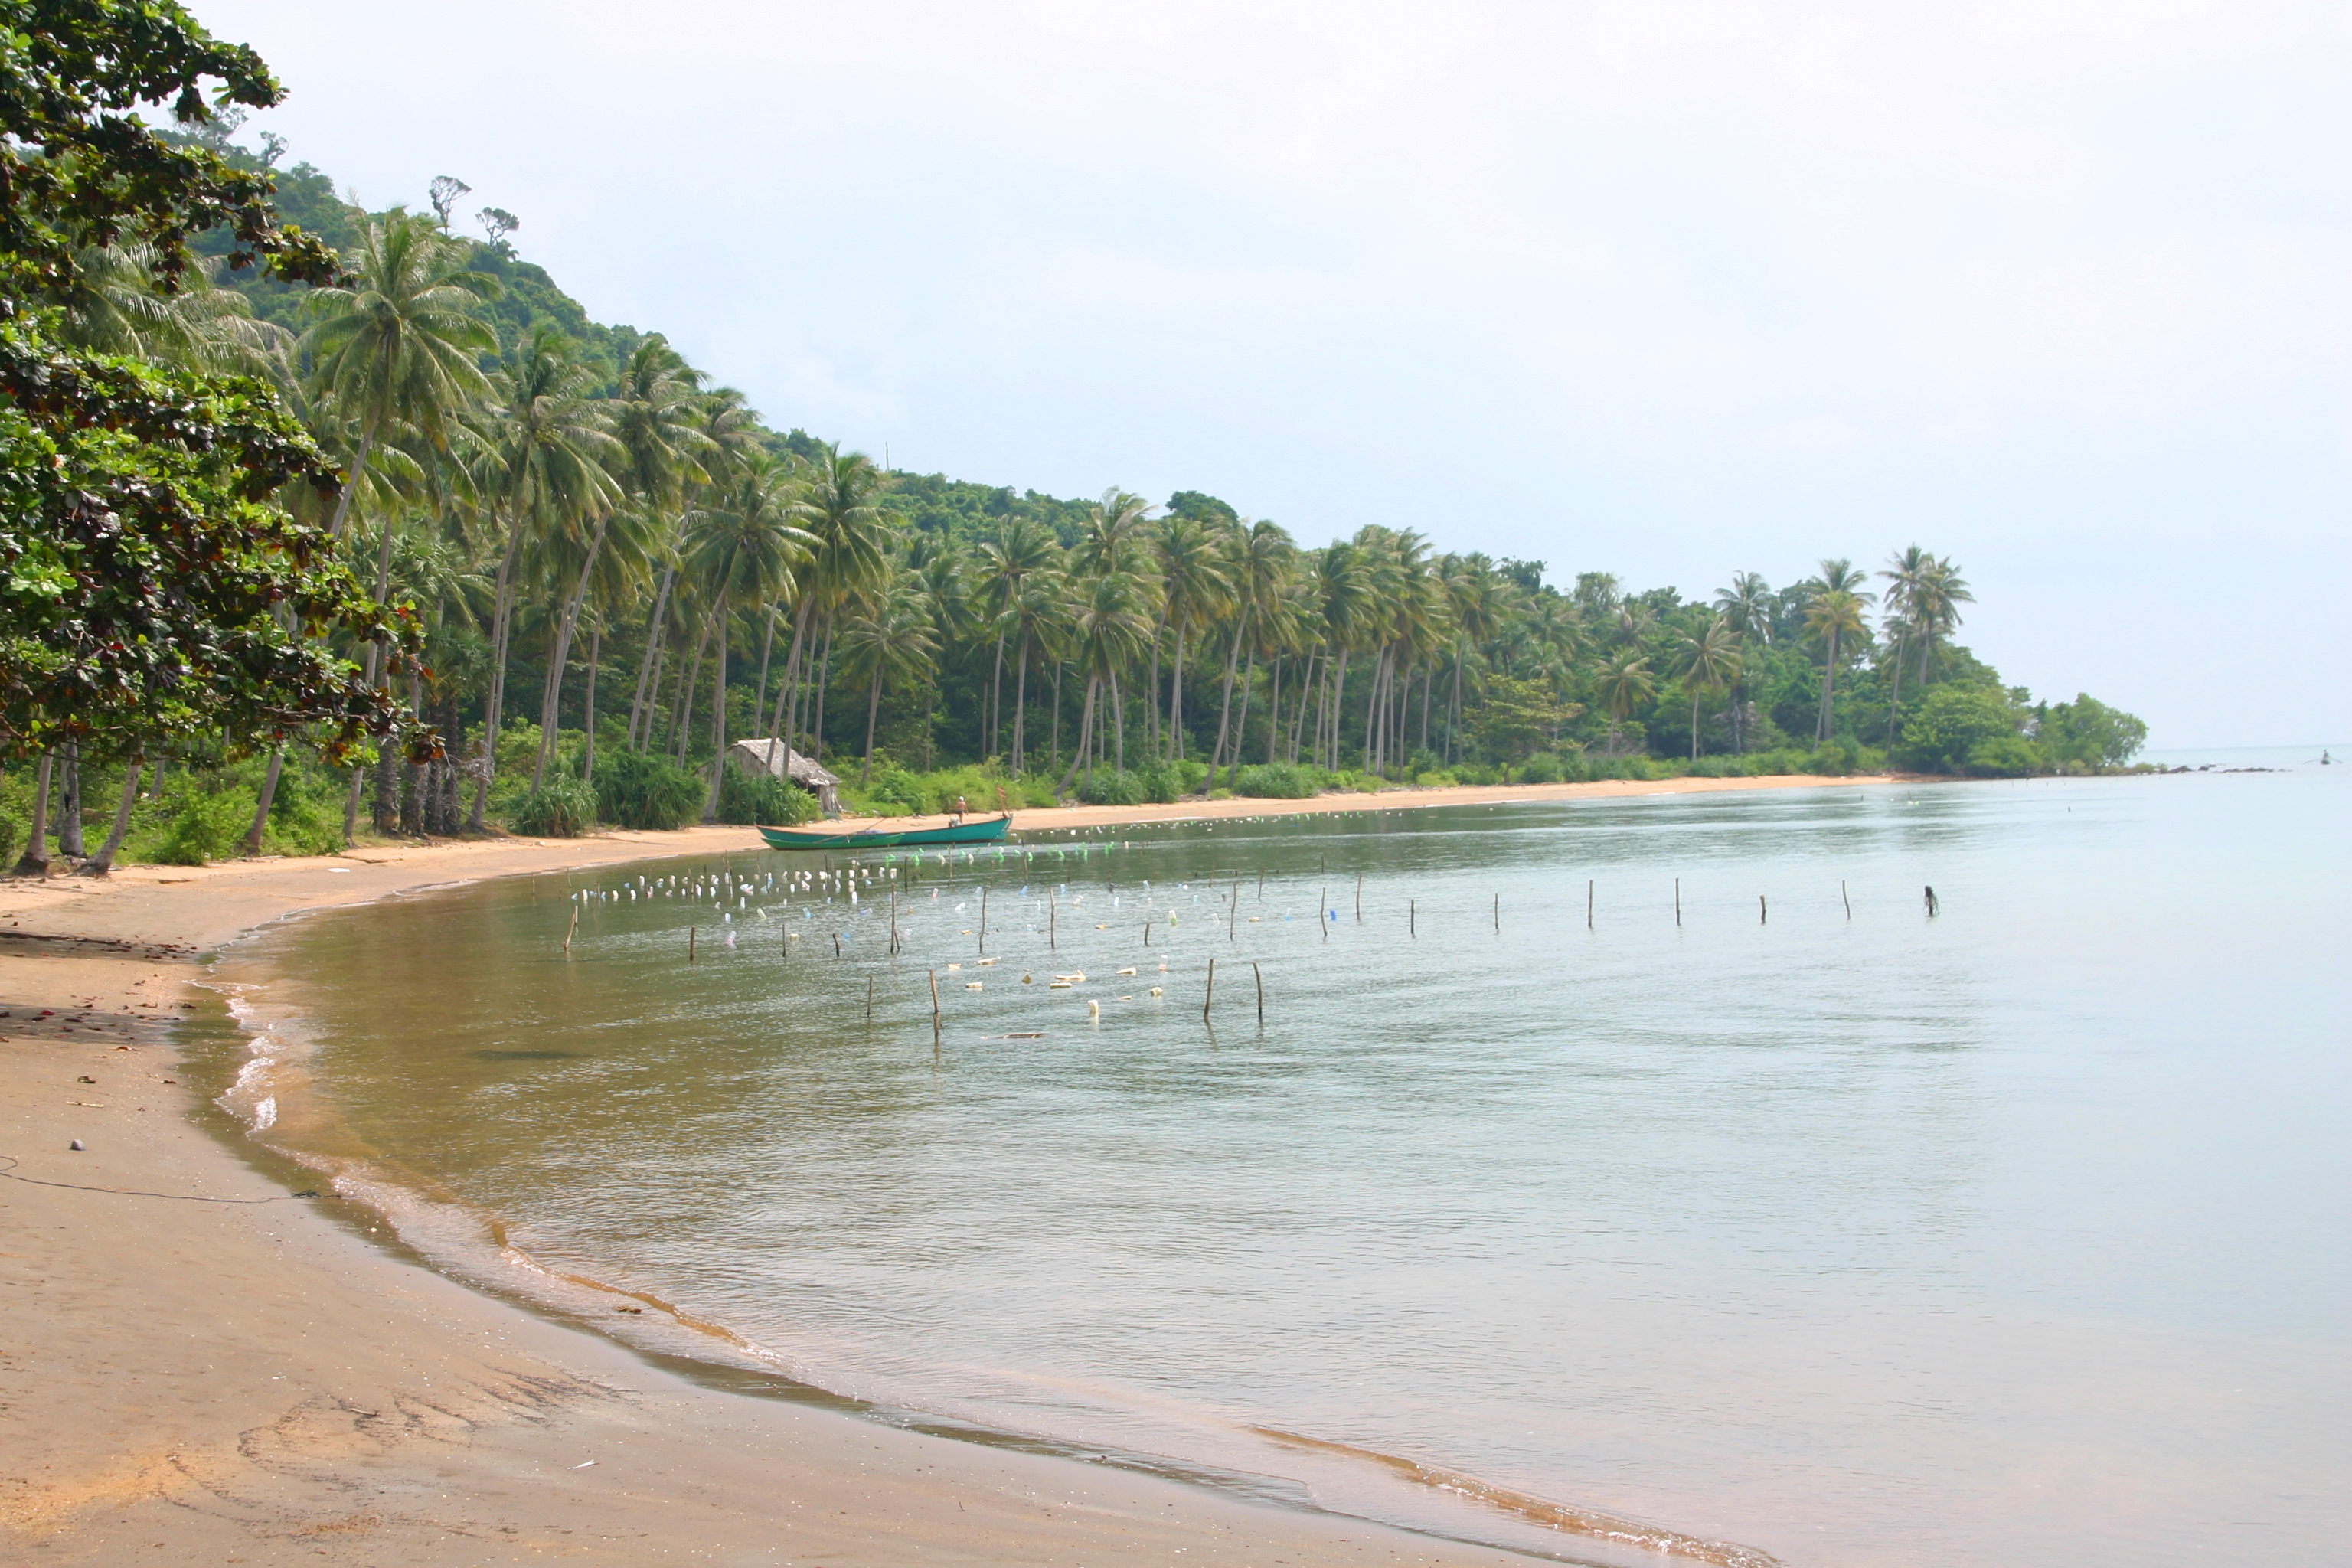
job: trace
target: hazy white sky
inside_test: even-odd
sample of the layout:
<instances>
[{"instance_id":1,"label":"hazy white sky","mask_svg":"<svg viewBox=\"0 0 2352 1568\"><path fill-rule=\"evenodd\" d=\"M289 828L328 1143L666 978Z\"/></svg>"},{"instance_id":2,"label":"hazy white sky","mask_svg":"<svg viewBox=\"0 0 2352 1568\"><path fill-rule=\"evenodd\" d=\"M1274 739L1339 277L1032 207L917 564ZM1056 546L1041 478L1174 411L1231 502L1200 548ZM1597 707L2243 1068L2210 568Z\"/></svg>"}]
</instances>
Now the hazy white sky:
<instances>
[{"instance_id":1,"label":"hazy white sky","mask_svg":"<svg viewBox=\"0 0 2352 1568\"><path fill-rule=\"evenodd\" d=\"M294 92L265 124L371 205L421 201L429 178L450 173L523 220L516 243L603 319L661 331L768 416L929 470L1065 494L1203 489L1318 543L1368 521L1422 529L1443 549L1483 549L1705 595L1744 568L1786 582L1831 554L1872 563L1913 541L1958 558L1979 595L1963 638L2040 696L2085 689L2146 715L2160 746L2352 739L2352 9L2336 4L1860 4L889 3L194 0L209 26L259 47Z\"/></svg>"}]
</instances>

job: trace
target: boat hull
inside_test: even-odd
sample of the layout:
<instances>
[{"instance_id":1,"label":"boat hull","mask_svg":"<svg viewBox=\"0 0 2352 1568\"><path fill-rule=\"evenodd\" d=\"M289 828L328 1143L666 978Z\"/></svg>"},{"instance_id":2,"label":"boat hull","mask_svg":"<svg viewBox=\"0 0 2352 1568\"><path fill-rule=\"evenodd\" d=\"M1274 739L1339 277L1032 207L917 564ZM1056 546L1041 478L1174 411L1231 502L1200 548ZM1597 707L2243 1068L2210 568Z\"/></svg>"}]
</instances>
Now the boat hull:
<instances>
[{"instance_id":1,"label":"boat hull","mask_svg":"<svg viewBox=\"0 0 2352 1568\"><path fill-rule=\"evenodd\" d=\"M762 827L757 829L771 847L782 850L853 850L997 842L1008 837L1012 818L1008 814L992 819L958 824L939 828L896 831L871 829L849 833Z\"/></svg>"}]
</instances>

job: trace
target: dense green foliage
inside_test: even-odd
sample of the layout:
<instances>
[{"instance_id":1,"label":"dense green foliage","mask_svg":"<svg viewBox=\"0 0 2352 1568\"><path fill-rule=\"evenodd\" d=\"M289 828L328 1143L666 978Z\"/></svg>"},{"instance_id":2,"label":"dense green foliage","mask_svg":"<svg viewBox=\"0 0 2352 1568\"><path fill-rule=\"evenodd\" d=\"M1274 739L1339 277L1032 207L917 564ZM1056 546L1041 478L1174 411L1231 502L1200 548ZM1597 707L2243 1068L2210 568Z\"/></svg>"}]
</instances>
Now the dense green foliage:
<instances>
[{"instance_id":1,"label":"dense green foliage","mask_svg":"<svg viewBox=\"0 0 2352 1568\"><path fill-rule=\"evenodd\" d=\"M235 118L182 95L190 71L227 82L227 104L276 100L259 61L202 39L170 5L0 6L14 16L68 13L100 41L136 10L193 50L132 96L180 104L176 132L139 129L117 84L64 118L139 166L110 185L40 155L39 121L17 110L0 176L43 199L98 191L82 226L0 226L21 282L0 423L7 748L51 756L81 811L119 754L175 763L169 786L140 795L125 851L194 857L337 837L365 806L378 832L446 833L501 821L531 834L805 817L806 792L725 764L730 741L774 735L841 773L851 807L889 813L1005 809L1064 798L1138 803L1219 792L1283 797L1382 785L1903 767L1979 775L2121 766L2144 739L2138 721L2089 699L2036 707L1953 640L1971 595L1954 565L1914 546L1874 574L1839 560L1778 589L1748 574L1699 601L1588 573L1558 586L1543 563L1436 552L1420 532L1367 526L1317 548L1202 491L1078 500L886 468L795 428L777 431L651 332L598 323L513 247L514 216L485 207L486 242L454 227L462 182L436 178L425 210L359 211L315 168L234 144ZM369 745L396 729L402 701L453 739L448 754ZM42 34L65 75L106 63ZM319 747L268 767L250 753L285 739Z\"/></svg>"}]
</instances>

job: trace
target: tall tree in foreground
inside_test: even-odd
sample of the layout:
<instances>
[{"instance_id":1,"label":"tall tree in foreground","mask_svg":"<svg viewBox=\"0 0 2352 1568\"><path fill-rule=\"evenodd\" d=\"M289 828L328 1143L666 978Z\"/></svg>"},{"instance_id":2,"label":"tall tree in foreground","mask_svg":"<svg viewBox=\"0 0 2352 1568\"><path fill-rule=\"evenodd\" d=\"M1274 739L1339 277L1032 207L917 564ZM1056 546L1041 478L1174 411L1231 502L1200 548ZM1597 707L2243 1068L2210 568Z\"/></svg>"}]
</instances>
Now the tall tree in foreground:
<instances>
[{"instance_id":1,"label":"tall tree in foreground","mask_svg":"<svg viewBox=\"0 0 2352 1568\"><path fill-rule=\"evenodd\" d=\"M406 734L409 717L372 687L332 639L413 652L414 620L383 610L333 559L324 534L296 522L271 498L285 486L331 489L336 474L262 384L135 363L61 342L58 330L93 251L139 257L159 295L176 294L195 267L190 239L216 226L232 236L231 268L265 264L287 281L319 283L334 276L333 257L314 241L278 226L268 176L234 167L215 148L168 140L138 119L140 105L163 103L184 128L205 125L217 104L269 107L281 92L253 51L215 40L169 0L5 5L0 133L0 761L42 756L69 745L82 757L124 756L200 737L238 750L309 731L337 759L369 737Z\"/></svg>"}]
</instances>

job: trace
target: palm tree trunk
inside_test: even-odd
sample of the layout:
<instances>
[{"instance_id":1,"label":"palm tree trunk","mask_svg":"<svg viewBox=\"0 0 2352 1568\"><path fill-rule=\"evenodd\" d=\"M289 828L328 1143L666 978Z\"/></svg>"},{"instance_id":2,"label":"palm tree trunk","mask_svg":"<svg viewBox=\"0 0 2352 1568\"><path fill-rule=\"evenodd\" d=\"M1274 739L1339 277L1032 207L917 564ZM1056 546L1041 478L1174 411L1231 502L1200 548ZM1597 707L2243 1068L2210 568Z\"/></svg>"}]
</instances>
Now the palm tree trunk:
<instances>
[{"instance_id":1,"label":"palm tree trunk","mask_svg":"<svg viewBox=\"0 0 2352 1568\"><path fill-rule=\"evenodd\" d=\"M1003 657L1005 640L1005 634L1000 629L994 644L991 687L985 723L985 733L980 750L983 758L994 752L1001 726L1001 690Z\"/></svg>"},{"instance_id":2,"label":"palm tree trunk","mask_svg":"<svg viewBox=\"0 0 2352 1568\"><path fill-rule=\"evenodd\" d=\"M760 714L766 711L766 697L777 618L774 609L771 606L765 617L765 628L763 633L760 668L754 700L750 711L752 722L756 725Z\"/></svg>"},{"instance_id":3,"label":"palm tree trunk","mask_svg":"<svg viewBox=\"0 0 2352 1568\"><path fill-rule=\"evenodd\" d=\"M403 802L400 829L404 836L420 837L424 834L425 792L431 764L412 763L408 768ZM422 717L425 713L422 674L412 666L409 676L409 704L411 711Z\"/></svg>"},{"instance_id":4,"label":"palm tree trunk","mask_svg":"<svg viewBox=\"0 0 2352 1568\"><path fill-rule=\"evenodd\" d=\"M1829 739L1832 721L1834 685L1838 656L1838 635L1833 628L1828 637L1822 691L1817 724L1816 745L1820 745Z\"/></svg>"},{"instance_id":5,"label":"palm tree trunk","mask_svg":"<svg viewBox=\"0 0 2352 1568\"><path fill-rule=\"evenodd\" d=\"M260 854L268 819L285 760L285 749L282 745L271 752L257 798L257 808L243 846L245 857L253 858Z\"/></svg>"},{"instance_id":6,"label":"palm tree trunk","mask_svg":"<svg viewBox=\"0 0 2352 1568\"><path fill-rule=\"evenodd\" d=\"M1251 699L1251 690L1255 671L1255 649L1242 680L1242 701L1233 738L1228 789L1236 787ZM1213 784L1214 769L1204 782L1202 794L1206 795Z\"/></svg>"},{"instance_id":7,"label":"palm tree trunk","mask_svg":"<svg viewBox=\"0 0 2352 1568\"><path fill-rule=\"evenodd\" d=\"M78 861L86 856L82 816L83 807L78 742L65 747L66 765L63 797L58 815L57 834L59 854Z\"/></svg>"},{"instance_id":8,"label":"palm tree trunk","mask_svg":"<svg viewBox=\"0 0 2352 1568\"><path fill-rule=\"evenodd\" d=\"M375 423L371 421L363 431L350 470L339 494L335 509L331 516L330 532L332 538L341 539L356 488L363 474L375 433Z\"/></svg>"},{"instance_id":9,"label":"palm tree trunk","mask_svg":"<svg viewBox=\"0 0 2352 1568\"><path fill-rule=\"evenodd\" d=\"M1124 731L1123 693L1116 668L1109 674L1112 727L1112 736L1115 746L1115 771L1124 772Z\"/></svg>"},{"instance_id":10,"label":"palm tree trunk","mask_svg":"<svg viewBox=\"0 0 2352 1568\"><path fill-rule=\"evenodd\" d=\"M1025 630L1020 646L1018 666L1016 672L1016 700L1013 732L1011 761L1013 776L1019 777L1023 772L1024 759L1025 684L1027 666L1030 661L1030 639Z\"/></svg>"},{"instance_id":11,"label":"palm tree trunk","mask_svg":"<svg viewBox=\"0 0 2352 1568\"><path fill-rule=\"evenodd\" d=\"M485 709L481 764L468 821L468 830L478 832L486 827L487 798L495 772L498 740L502 719L509 636L510 628L513 569L520 550L521 531L519 525L510 528L508 548L503 553L495 586L490 685Z\"/></svg>"},{"instance_id":12,"label":"palm tree trunk","mask_svg":"<svg viewBox=\"0 0 2352 1568\"><path fill-rule=\"evenodd\" d=\"M135 757L128 763L119 804L110 829L97 856L83 863L78 871L80 876L101 878L108 876L126 834L137 796L138 784L143 765L143 758Z\"/></svg>"},{"instance_id":13,"label":"palm tree trunk","mask_svg":"<svg viewBox=\"0 0 2352 1568\"><path fill-rule=\"evenodd\" d=\"M868 714L866 728L862 783L870 781L879 699L883 683L883 659L877 655L874 673L869 688Z\"/></svg>"},{"instance_id":14,"label":"palm tree trunk","mask_svg":"<svg viewBox=\"0 0 2352 1568\"><path fill-rule=\"evenodd\" d=\"M788 751L793 748L797 725L802 653L806 622L806 602L804 598L803 604L795 608L793 617L793 634L789 650L786 668L778 692L776 707L770 727L772 735L782 740Z\"/></svg>"},{"instance_id":15,"label":"palm tree trunk","mask_svg":"<svg viewBox=\"0 0 2352 1568\"><path fill-rule=\"evenodd\" d=\"M1232 710L1232 701L1240 647L1247 630L1248 612L1244 609L1239 618L1230 646L1223 676L1218 735L1211 760L1209 779L1204 780L1203 792L1208 790L1217 770L1225 763L1229 732L1228 720ZM1237 756L1240 749L1238 737L1234 737L1234 749Z\"/></svg>"},{"instance_id":16,"label":"palm tree trunk","mask_svg":"<svg viewBox=\"0 0 2352 1568\"><path fill-rule=\"evenodd\" d=\"M824 740L824 729L829 686L830 660L834 637L834 612L828 608L824 619L814 690L814 722L812 727L812 759L821 762Z\"/></svg>"},{"instance_id":17,"label":"palm tree trunk","mask_svg":"<svg viewBox=\"0 0 2352 1568\"><path fill-rule=\"evenodd\" d=\"M709 647L713 627L707 618L698 640L693 659L681 672L680 685L673 716L673 740L675 743L675 760L682 768L688 751L692 724L692 710L698 685L701 664Z\"/></svg>"},{"instance_id":18,"label":"palm tree trunk","mask_svg":"<svg viewBox=\"0 0 2352 1568\"><path fill-rule=\"evenodd\" d=\"M714 668L712 729L714 747L708 794L703 815L704 821L715 821L726 767L727 732L726 698L730 631L727 590L722 584L716 607L717 646Z\"/></svg>"},{"instance_id":19,"label":"palm tree trunk","mask_svg":"<svg viewBox=\"0 0 2352 1568\"><path fill-rule=\"evenodd\" d=\"M16 876L46 877L48 866L47 843L47 823L53 761L53 753L43 752L37 766L26 849L11 873Z\"/></svg>"},{"instance_id":20,"label":"palm tree trunk","mask_svg":"<svg viewBox=\"0 0 2352 1568\"><path fill-rule=\"evenodd\" d=\"M587 679L584 698L583 729L584 734L583 779L593 782L596 738L595 731L597 680L599 669L603 623L601 616L592 627L592 638L587 668Z\"/></svg>"},{"instance_id":21,"label":"palm tree trunk","mask_svg":"<svg viewBox=\"0 0 2352 1568\"><path fill-rule=\"evenodd\" d=\"M1343 655L1335 658L1331 707L1329 719L1330 728L1329 765L1336 771L1340 750L1341 723L1344 711L1344 683L1348 669L1348 660Z\"/></svg>"},{"instance_id":22,"label":"palm tree trunk","mask_svg":"<svg viewBox=\"0 0 2352 1568\"><path fill-rule=\"evenodd\" d=\"M1691 736L1690 761L1696 763L1699 755L1698 720L1699 700L1697 689L1694 686L1691 705Z\"/></svg>"},{"instance_id":23,"label":"palm tree trunk","mask_svg":"<svg viewBox=\"0 0 2352 1568\"><path fill-rule=\"evenodd\" d=\"M1066 794L1077 775L1081 765L1088 758L1088 742L1092 735L1097 688L1100 677L1089 674L1082 710L1081 729L1068 769L1056 786L1056 795Z\"/></svg>"},{"instance_id":24,"label":"palm tree trunk","mask_svg":"<svg viewBox=\"0 0 2352 1568\"><path fill-rule=\"evenodd\" d=\"M628 732L631 748L644 749L639 737L640 717L645 713L649 693L657 691L657 651L663 645L664 619L677 567L670 565L664 569L654 606L648 617L646 644L631 704ZM646 742L650 741L649 725Z\"/></svg>"},{"instance_id":25,"label":"palm tree trunk","mask_svg":"<svg viewBox=\"0 0 2352 1568\"><path fill-rule=\"evenodd\" d=\"M1181 762L1185 750L1185 738L1181 720L1181 710L1186 626L1180 621L1177 626L1171 676L1171 691L1169 709L1169 757L1171 762Z\"/></svg>"},{"instance_id":26,"label":"palm tree trunk","mask_svg":"<svg viewBox=\"0 0 2352 1568\"><path fill-rule=\"evenodd\" d=\"M561 693L571 646L593 573L609 525L609 512L601 516L572 593L569 595L560 621L543 699L541 743L533 772L532 790L540 788L548 761L554 752L560 720Z\"/></svg>"}]
</instances>

